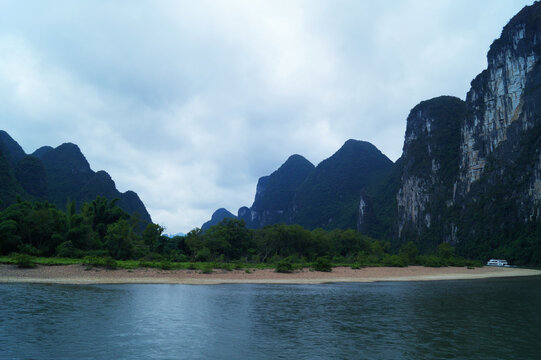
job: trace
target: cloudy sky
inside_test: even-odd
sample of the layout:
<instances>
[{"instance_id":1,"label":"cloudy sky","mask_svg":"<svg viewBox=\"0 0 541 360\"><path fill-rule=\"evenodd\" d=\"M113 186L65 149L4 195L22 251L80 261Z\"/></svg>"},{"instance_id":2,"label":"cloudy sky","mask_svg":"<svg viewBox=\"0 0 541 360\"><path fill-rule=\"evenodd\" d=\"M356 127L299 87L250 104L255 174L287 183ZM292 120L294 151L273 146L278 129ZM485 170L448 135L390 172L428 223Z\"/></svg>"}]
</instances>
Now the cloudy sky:
<instances>
[{"instance_id":1,"label":"cloudy sky","mask_svg":"<svg viewBox=\"0 0 541 360\"><path fill-rule=\"evenodd\" d=\"M42 145L57 146L66 141L78 144L94 170L105 170L113 177L120 191L133 190L139 194L155 222L164 225L169 233L186 232L207 220L215 209L223 206L235 213L240 206L252 204L257 179L274 171L292 154L299 153L315 164L332 155L349 137L371 142L394 161L400 156L408 111L420 101L441 95L453 95L464 99L472 78L486 67L486 51L510 18L530 1L488 0L402 0L381 2L352 0L210 1L0 1L0 129L6 130L29 154Z\"/></svg>"}]
</instances>

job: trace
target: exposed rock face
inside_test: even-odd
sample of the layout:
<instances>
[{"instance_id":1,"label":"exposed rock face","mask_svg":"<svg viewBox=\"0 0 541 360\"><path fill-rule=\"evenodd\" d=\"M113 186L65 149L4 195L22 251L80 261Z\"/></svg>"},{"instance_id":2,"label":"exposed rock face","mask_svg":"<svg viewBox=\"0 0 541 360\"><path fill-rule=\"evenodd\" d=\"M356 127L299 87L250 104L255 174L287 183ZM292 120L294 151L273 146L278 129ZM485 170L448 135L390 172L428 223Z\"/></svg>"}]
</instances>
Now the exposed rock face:
<instances>
[{"instance_id":1,"label":"exposed rock face","mask_svg":"<svg viewBox=\"0 0 541 360\"><path fill-rule=\"evenodd\" d=\"M442 103L440 98L421 103L412 110L408 119L404 148L401 186L397 195L398 213L398 232L400 240L419 240L426 248L445 240L457 244L459 250L471 256L483 256L498 248L503 252L515 238L533 239L537 236L540 219L541 197L541 56L541 3L536 3L520 11L505 27L500 38L493 43L488 54L488 68L473 80L465 102L447 97ZM430 112L425 107L438 99Z\"/></svg>"},{"instance_id":2,"label":"exposed rock face","mask_svg":"<svg viewBox=\"0 0 541 360\"><path fill-rule=\"evenodd\" d=\"M461 148L462 156L460 181L465 186L461 191L468 192L472 183L480 178L486 165L487 157L504 141L508 140L508 134L511 124L518 121L521 129L526 131L534 126L536 119L531 119L523 111L525 90L527 81L541 55L538 43L540 34L538 24L531 24L528 18L529 12L538 11L538 3L530 9L522 11L505 27L501 37L493 43L488 54L488 68L472 81L472 87L467 96L467 101L473 114L463 124L462 133L463 139Z\"/></svg>"},{"instance_id":3,"label":"exposed rock face","mask_svg":"<svg viewBox=\"0 0 541 360\"><path fill-rule=\"evenodd\" d=\"M452 204L448 201L453 198L454 183L459 172L459 157L461 129L461 125L467 113L466 104L460 99L447 96L441 96L421 103L412 109L408 118L403 154L401 185L397 195L398 217L398 237L410 237L423 233L423 238L427 238L435 222L442 226L448 208Z\"/></svg>"}]
</instances>

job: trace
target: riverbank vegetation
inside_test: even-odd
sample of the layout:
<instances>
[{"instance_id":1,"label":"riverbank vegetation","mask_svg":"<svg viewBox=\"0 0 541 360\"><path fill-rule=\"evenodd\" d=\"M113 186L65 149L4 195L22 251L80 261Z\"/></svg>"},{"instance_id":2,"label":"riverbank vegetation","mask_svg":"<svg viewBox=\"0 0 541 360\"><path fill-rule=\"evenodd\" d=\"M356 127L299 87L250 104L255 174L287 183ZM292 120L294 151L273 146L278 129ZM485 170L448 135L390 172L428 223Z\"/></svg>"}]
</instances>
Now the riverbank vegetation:
<instances>
[{"instance_id":1,"label":"riverbank vegetation","mask_svg":"<svg viewBox=\"0 0 541 360\"><path fill-rule=\"evenodd\" d=\"M163 235L164 228L156 224L148 224L143 231L138 231L138 221L119 208L114 200L98 197L94 201L84 204L78 212L74 202L68 202L65 212L46 202L18 202L9 206L0 213L0 262L17 264L26 268L35 264L52 265L81 264L91 267L122 268L151 267L163 269L190 269L205 272L217 268L226 270L260 268L273 268L285 272L307 267L317 271L331 271L333 266L349 266L353 268L372 266L397 266L420 265L436 267L445 266L483 266L480 261L467 260L454 254L454 248L445 242L431 252L421 255L413 242L405 243L396 253L391 252L390 243L367 237L354 230L307 230L298 225L274 225L256 230L249 230L241 220L226 219L204 232L196 228L184 236L167 237Z\"/></svg>"}]
</instances>

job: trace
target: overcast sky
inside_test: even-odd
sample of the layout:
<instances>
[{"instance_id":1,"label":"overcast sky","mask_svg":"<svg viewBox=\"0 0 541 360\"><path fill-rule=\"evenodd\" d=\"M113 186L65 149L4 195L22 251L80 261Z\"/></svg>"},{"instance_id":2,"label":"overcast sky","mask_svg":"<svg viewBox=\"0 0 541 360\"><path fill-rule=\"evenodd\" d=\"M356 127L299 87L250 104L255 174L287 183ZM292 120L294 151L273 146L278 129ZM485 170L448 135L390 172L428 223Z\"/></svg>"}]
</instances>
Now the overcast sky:
<instances>
[{"instance_id":1,"label":"overcast sky","mask_svg":"<svg viewBox=\"0 0 541 360\"><path fill-rule=\"evenodd\" d=\"M166 227L168 233L185 232L202 225L217 208L224 207L235 213L239 207L252 205L257 179L277 169L292 154L299 153L316 165L334 153L349 138L370 141L393 161L400 157L408 112L417 102L441 95L453 95L464 99L471 80L486 67L486 51L510 18L530 1L510 0L403 0L379 2L351 0L247 1L0 1L0 129L6 130L29 154L43 145L57 146L65 142L77 143L95 171L104 170L111 175L120 191L133 190L142 198L154 221Z\"/></svg>"}]
</instances>

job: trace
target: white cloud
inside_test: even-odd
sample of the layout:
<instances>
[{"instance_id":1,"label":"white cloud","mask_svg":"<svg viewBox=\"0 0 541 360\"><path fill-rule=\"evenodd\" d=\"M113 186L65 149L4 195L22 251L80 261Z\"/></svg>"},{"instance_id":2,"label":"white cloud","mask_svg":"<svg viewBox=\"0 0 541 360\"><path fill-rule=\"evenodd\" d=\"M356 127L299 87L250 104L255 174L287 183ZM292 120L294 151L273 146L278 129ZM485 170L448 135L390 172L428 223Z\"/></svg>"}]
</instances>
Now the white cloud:
<instances>
[{"instance_id":1,"label":"white cloud","mask_svg":"<svg viewBox=\"0 0 541 360\"><path fill-rule=\"evenodd\" d=\"M499 1L399 1L387 4L368 1L167 1L143 3L77 1L0 3L0 113L3 127L29 152L42 145L57 145L66 141L78 143L94 169L108 171L121 191L130 189L138 192L155 221L167 227L169 233L186 232L208 219L215 208L225 207L234 213L239 206L252 204L257 178L271 173L290 155L297 152L316 164L337 150L350 137L369 141L394 160L400 155L408 111L420 101L446 93L464 98L471 79L486 65L485 56L491 41L498 36L504 23L528 1L515 2Z\"/></svg>"}]
</instances>

